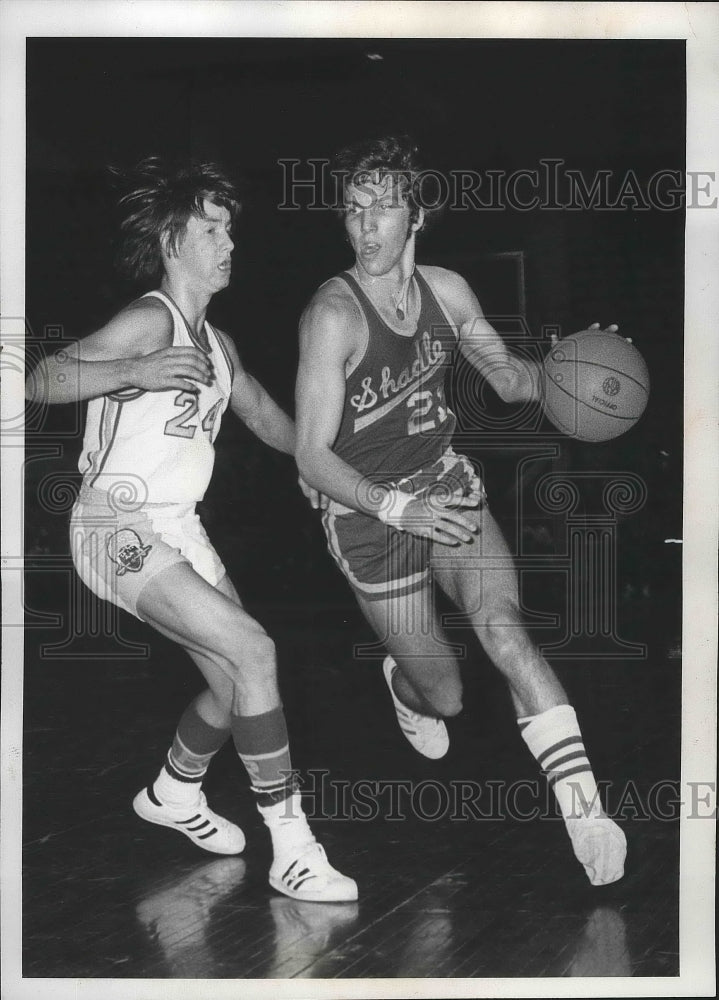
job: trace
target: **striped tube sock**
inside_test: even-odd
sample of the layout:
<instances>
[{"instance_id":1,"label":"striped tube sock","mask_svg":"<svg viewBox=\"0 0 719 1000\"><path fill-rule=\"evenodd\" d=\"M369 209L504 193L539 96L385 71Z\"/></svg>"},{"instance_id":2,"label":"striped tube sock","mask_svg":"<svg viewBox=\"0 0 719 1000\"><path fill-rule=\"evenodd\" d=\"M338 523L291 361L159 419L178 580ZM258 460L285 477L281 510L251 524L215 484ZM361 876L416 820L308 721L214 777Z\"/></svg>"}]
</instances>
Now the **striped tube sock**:
<instances>
[{"instance_id":1,"label":"striped tube sock","mask_svg":"<svg viewBox=\"0 0 719 1000\"><path fill-rule=\"evenodd\" d=\"M296 774L292 772L285 716L281 706L270 711L256 716L232 716L232 733L237 751L249 775L258 810L270 832L275 857L284 857L314 840L301 805L301 798L297 788Z\"/></svg>"},{"instance_id":2,"label":"striped tube sock","mask_svg":"<svg viewBox=\"0 0 719 1000\"><path fill-rule=\"evenodd\" d=\"M270 806L282 802L290 796L295 786L295 778L291 766L287 728L283 708L279 707L255 716L232 715L231 720L232 734L236 749L248 773L258 807Z\"/></svg>"},{"instance_id":3,"label":"striped tube sock","mask_svg":"<svg viewBox=\"0 0 719 1000\"><path fill-rule=\"evenodd\" d=\"M558 705L538 715L517 720L523 739L542 769L554 793L564 820L600 816L602 812L597 786L586 752L574 709L569 705Z\"/></svg>"},{"instance_id":4,"label":"striped tube sock","mask_svg":"<svg viewBox=\"0 0 719 1000\"><path fill-rule=\"evenodd\" d=\"M212 758L226 741L230 733L229 729L216 728L205 721L199 714L194 700L183 713L163 767L153 786L156 797L166 805L182 805L197 802L202 781Z\"/></svg>"}]
</instances>

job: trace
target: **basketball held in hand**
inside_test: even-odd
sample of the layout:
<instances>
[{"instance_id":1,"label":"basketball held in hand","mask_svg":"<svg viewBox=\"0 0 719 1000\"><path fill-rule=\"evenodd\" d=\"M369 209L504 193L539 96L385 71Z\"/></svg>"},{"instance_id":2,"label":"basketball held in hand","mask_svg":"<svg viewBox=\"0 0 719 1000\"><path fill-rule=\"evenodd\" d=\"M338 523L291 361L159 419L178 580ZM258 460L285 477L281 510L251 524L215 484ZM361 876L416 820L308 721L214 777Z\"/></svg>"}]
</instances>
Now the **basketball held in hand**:
<instances>
[{"instance_id":1,"label":"basketball held in hand","mask_svg":"<svg viewBox=\"0 0 719 1000\"><path fill-rule=\"evenodd\" d=\"M640 418L647 404L650 385L648 369L640 352L619 334L597 330L584 330L554 344L544 360L543 380L545 415L555 427L570 437L583 441L600 442L616 438L631 428Z\"/></svg>"}]
</instances>

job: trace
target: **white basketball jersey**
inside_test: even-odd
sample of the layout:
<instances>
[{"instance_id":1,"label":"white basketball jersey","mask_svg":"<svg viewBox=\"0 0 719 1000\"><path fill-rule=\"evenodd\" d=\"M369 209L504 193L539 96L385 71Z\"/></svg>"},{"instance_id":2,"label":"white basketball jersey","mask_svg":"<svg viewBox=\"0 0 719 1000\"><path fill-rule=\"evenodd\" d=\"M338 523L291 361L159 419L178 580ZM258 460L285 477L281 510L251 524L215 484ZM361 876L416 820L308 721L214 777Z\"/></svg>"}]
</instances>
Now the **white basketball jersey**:
<instances>
[{"instance_id":1,"label":"white basketball jersey","mask_svg":"<svg viewBox=\"0 0 719 1000\"><path fill-rule=\"evenodd\" d=\"M173 347L197 347L211 359L215 376L211 387L198 382L198 393L178 390L152 391L129 388L89 401L83 447L79 463L85 486L108 492L118 491L118 498L131 503L189 503L201 500L210 481L214 462L214 444L224 412L228 405L234 373L232 362L218 334L205 322L209 353L195 338L179 309L169 297L160 291L152 291L146 295L158 298L168 307L173 319Z\"/></svg>"}]
</instances>

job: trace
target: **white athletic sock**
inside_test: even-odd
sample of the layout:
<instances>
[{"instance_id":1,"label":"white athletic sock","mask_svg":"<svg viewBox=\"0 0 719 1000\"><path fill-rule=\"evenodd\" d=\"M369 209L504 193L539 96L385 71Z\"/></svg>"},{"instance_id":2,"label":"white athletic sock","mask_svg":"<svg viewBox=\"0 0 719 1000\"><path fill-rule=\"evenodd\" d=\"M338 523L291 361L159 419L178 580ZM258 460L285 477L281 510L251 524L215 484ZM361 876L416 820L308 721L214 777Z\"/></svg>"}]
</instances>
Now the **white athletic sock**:
<instances>
[{"instance_id":1,"label":"white athletic sock","mask_svg":"<svg viewBox=\"0 0 719 1000\"><path fill-rule=\"evenodd\" d=\"M200 781L180 781L169 774L164 765L153 784L153 790L158 799L163 803L170 806L178 806L191 805L198 802L201 789Z\"/></svg>"},{"instance_id":2,"label":"white athletic sock","mask_svg":"<svg viewBox=\"0 0 719 1000\"><path fill-rule=\"evenodd\" d=\"M607 885L623 877L627 849L625 836L620 829L602 810L596 783L586 753L574 710L570 705L560 705L533 717L517 719L523 738L545 773L556 796L575 855L583 866L592 885Z\"/></svg>"},{"instance_id":3,"label":"white athletic sock","mask_svg":"<svg viewBox=\"0 0 719 1000\"><path fill-rule=\"evenodd\" d=\"M314 842L315 838L310 829L305 815L302 809L300 792L296 792L284 800L269 806L256 806L271 834L274 857L280 858L296 856L302 848Z\"/></svg>"},{"instance_id":4,"label":"white athletic sock","mask_svg":"<svg viewBox=\"0 0 719 1000\"><path fill-rule=\"evenodd\" d=\"M522 737L540 766L554 792L564 820L603 815L596 782L586 752L574 708L568 704L554 707L536 716L518 719Z\"/></svg>"}]
</instances>

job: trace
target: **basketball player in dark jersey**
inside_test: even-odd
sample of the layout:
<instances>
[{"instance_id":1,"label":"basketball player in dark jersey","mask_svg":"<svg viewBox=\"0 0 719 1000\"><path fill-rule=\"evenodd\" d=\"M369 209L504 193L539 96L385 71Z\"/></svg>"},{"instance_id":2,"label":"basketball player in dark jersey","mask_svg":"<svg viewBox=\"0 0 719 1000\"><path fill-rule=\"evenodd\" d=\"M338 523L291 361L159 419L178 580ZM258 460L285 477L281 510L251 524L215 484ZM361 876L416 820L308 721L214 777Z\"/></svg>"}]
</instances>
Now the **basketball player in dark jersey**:
<instances>
[{"instance_id":1,"label":"basketball player in dark jersey","mask_svg":"<svg viewBox=\"0 0 719 1000\"><path fill-rule=\"evenodd\" d=\"M248 614L195 512L212 475L215 438L227 407L267 445L291 455L295 446L295 425L243 366L232 338L207 322L206 313L213 296L230 284L233 243L231 231L240 208L233 187L213 163L172 167L150 157L130 172L121 205L124 211L121 258L133 277L155 283L153 290L125 307L102 328L48 359L28 378L26 395L52 404L88 399L85 439L79 467L84 479L71 519L72 554L79 576L98 597L116 604L176 642L193 660L208 684L184 711L158 776L134 797L133 808L142 819L180 832L205 851L230 855L242 852L246 840L240 828L211 810L202 791L202 780L215 754L230 738L248 774L255 801L273 842L270 884L287 896L313 902L356 900L356 883L333 869L308 825L292 775L287 727L278 689L274 644L259 623Z\"/></svg>"},{"instance_id":2,"label":"basketball player in dark jersey","mask_svg":"<svg viewBox=\"0 0 719 1000\"><path fill-rule=\"evenodd\" d=\"M521 734L552 785L576 855L593 884L608 884L622 877L627 844L620 828L603 812L575 713L557 677L531 641L521 621L515 570L510 552L486 503L484 488L470 462L450 448L455 419L445 402L444 381L457 351L461 351L507 403L537 398L539 370L513 357L484 317L475 295L460 275L436 266L415 266L415 239L425 220L413 180L419 173L412 142L388 137L344 150L335 163L336 176L343 177L343 227L356 256L354 266L323 284L305 309L300 324L301 351L297 385L297 460L302 477L330 500L322 517L330 551L352 586L361 609L388 651L383 668L401 729L418 752L436 759L449 748L445 719L462 711L460 668L450 651L435 609L433 585L438 585L469 619L485 649L509 685Z\"/></svg>"}]
</instances>

